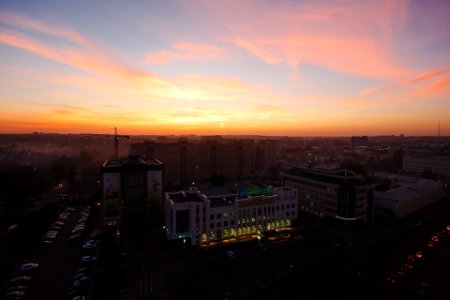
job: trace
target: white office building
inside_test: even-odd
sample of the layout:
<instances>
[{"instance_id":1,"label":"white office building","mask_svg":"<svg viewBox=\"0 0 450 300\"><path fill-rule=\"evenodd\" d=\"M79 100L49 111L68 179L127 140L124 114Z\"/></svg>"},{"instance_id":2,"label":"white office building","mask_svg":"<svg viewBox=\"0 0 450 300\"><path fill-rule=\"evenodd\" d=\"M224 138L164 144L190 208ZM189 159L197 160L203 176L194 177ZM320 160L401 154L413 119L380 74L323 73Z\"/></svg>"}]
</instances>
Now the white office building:
<instances>
[{"instance_id":1,"label":"white office building","mask_svg":"<svg viewBox=\"0 0 450 300\"><path fill-rule=\"evenodd\" d=\"M269 187L263 188L251 187L244 190L233 189L227 190L230 193L206 195L196 188L185 191L166 193L165 202L165 215L167 236L169 240L179 240L186 244L197 245L218 241L261 236L269 232L275 232L289 229L293 220L297 218L298 198L297 190L292 188L275 188Z\"/></svg>"}]
</instances>

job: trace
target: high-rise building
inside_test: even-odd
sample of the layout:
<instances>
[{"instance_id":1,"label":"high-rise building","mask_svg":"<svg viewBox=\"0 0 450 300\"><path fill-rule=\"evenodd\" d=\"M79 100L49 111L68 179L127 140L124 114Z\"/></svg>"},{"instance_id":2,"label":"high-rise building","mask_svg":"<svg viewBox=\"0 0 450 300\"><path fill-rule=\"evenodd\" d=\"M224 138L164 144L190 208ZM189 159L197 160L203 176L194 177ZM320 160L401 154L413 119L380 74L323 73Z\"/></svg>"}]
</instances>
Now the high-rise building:
<instances>
[{"instance_id":1,"label":"high-rise building","mask_svg":"<svg viewBox=\"0 0 450 300\"><path fill-rule=\"evenodd\" d=\"M106 225L115 225L122 220L122 217L133 216L142 216L154 218L161 214L163 185L162 177L163 165L159 160L154 159L150 160L138 157L137 155L130 155L129 157L109 159L102 165L102 181L103 209L104 218Z\"/></svg>"},{"instance_id":2,"label":"high-rise building","mask_svg":"<svg viewBox=\"0 0 450 300\"><path fill-rule=\"evenodd\" d=\"M347 170L340 170L330 171L306 169L295 168L282 174L283 182L284 186L298 189L299 197L299 209L319 217L327 217L336 218L348 222L360 221L365 223L373 221L374 215L374 188L376 184L363 180L354 173Z\"/></svg>"},{"instance_id":3,"label":"high-rise building","mask_svg":"<svg viewBox=\"0 0 450 300\"><path fill-rule=\"evenodd\" d=\"M221 140L218 138L199 142L189 142L185 140L174 142L164 143L150 142L136 143L131 146L132 151L148 159L152 159L156 157L165 163L164 181L170 184L190 185L192 182L205 181L215 178L222 178L230 180L238 180L248 178L252 173L254 169L254 142L251 140Z\"/></svg>"}]
</instances>

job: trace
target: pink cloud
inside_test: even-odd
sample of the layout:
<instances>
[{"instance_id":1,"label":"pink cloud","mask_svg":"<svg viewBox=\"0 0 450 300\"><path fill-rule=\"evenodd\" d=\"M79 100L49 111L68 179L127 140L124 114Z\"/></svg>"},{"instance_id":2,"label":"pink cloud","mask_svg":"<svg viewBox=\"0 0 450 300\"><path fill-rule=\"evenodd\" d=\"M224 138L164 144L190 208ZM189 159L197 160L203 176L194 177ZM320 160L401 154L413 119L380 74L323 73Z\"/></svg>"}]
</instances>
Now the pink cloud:
<instances>
[{"instance_id":1,"label":"pink cloud","mask_svg":"<svg viewBox=\"0 0 450 300\"><path fill-rule=\"evenodd\" d=\"M389 85L384 87L378 88L373 88L365 90L361 94L362 97L365 97L392 89L404 87L426 81L433 78L438 77L449 72L450 72L450 66L439 69L428 71L416 77L400 82ZM448 85L447 76L446 78L440 79L431 85L424 89L424 91L432 92L436 92L441 90Z\"/></svg>"},{"instance_id":2,"label":"pink cloud","mask_svg":"<svg viewBox=\"0 0 450 300\"><path fill-rule=\"evenodd\" d=\"M197 44L186 42L182 42L184 43L179 43L172 46L172 50L164 50L152 53L147 53L147 62L153 64L166 64L172 61L177 59L188 60L215 60L223 56L225 52L224 49L214 45L201 44Z\"/></svg>"},{"instance_id":3,"label":"pink cloud","mask_svg":"<svg viewBox=\"0 0 450 300\"><path fill-rule=\"evenodd\" d=\"M411 75L412 71L402 63L402 59L395 56L395 50L396 35L400 33L405 23L408 19L408 4L407 0L395 1L365 1L345 0L337 2L321 1L289 1L263 2L254 0L240 2L238 9L227 1L216 1L212 3L201 1L208 13L227 25L227 29L231 32L228 36L228 40L268 64L285 64L297 69L302 62L318 65L322 67L344 73L380 78L395 79Z\"/></svg>"},{"instance_id":4,"label":"pink cloud","mask_svg":"<svg viewBox=\"0 0 450 300\"><path fill-rule=\"evenodd\" d=\"M298 36L289 37L282 39L251 39L247 40L239 39L235 40L237 45L244 48L265 62L271 64L284 63L296 68L303 62L307 62L345 73L382 78L386 76L393 77L397 77L407 74L406 70L398 67L393 62L371 39L348 37L318 36L296 35Z\"/></svg>"}]
</instances>

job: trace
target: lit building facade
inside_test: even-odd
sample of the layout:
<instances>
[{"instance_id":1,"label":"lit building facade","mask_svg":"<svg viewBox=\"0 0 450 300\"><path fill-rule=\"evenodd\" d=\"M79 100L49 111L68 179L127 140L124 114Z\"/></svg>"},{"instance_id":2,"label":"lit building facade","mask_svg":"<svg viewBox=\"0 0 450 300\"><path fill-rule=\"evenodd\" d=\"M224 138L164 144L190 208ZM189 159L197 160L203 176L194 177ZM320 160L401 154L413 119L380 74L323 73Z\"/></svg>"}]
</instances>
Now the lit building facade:
<instances>
[{"instance_id":1,"label":"lit building facade","mask_svg":"<svg viewBox=\"0 0 450 300\"><path fill-rule=\"evenodd\" d=\"M365 181L360 178L353 172L346 170L340 170L330 171L306 169L295 168L287 172L282 174L283 185L287 187L292 187L297 189L299 194L299 209L316 216L324 218L328 217L335 218L348 222L353 222L357 221L366 223L374 221L374 188L376 184Z\"/></svg>"},{"instance_id":2,"label":"lit building facade","mask_svg":"<svg viewBox=\"0 0 450 300\"><path fill-rule=\"evenodd\" d=\"M131 154L130 157L109 159L102 165L102 179L103 219L107 225L116 225L121 221L123 217L143 215L147 217L153 218L161 215L162 205L162 178L163 164L157 160L147 160Z\"/></svg>"},{"instance_id":3,"label":"lit building facade","mask_svg":"<svg viewBox=\"0 0 450 300\"><path fill-rule=\"evenodd\" d=\"M298 195L296 190L292 188L279 188L273 189L269 188L250 188L240 192L236 190L229 194L211 196L207 196L195 188L186 191L166 193L165 204L165 217L167 236L169 240L179 240L191 245L207 244L211 242L262 236L268 233L287 230L291 227L292 221L297 218Z\"/></svg>"}]
</instances>

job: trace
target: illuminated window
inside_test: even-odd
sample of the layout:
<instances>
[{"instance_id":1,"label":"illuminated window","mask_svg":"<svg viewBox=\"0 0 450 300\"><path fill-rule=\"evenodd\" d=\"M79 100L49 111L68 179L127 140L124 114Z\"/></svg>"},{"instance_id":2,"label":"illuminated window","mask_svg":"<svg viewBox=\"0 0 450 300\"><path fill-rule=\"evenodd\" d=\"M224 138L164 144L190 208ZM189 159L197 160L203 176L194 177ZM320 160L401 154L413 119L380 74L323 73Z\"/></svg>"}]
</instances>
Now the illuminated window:
<instances>
[{"instance_id":1,"label":"illuminated window","mask_svg":"<svg viewBox=\"0 0 450 300\"><path fill-rule=\"evenodd\" d=\"M252 234L256 233L256 227L254 226L252 226Z\"/></svg>"},{"instance_id":2,"label":"illuminated window","mask_svg":"<svg viewBox=\"0 0 450 300\"><path fill-rule=\"evenodd\" d=\"M267 230L271 230L271 226L269 222L267 225Z\"/></svg>"},{"instance_id":3,"label":"illuminated window","mask_svg":"<svg viewBox=\"0 0 450 300\"><path fill-rule=\"evenodd\" d=\"M280 223L281 227L284 227L285 223L284 225L284 220L281 220Z\"/></svg>"},{"instance_id":4,"label":"illuminated window","mask_svg":"<svg viewBox=\"0 0 450 300\"><path fill-rule=\"evenodd\" d=\"M214 231L211 231L210 236L210 240L214 240L215 239L215 235Z\"/></svg>"},{"instance_id":5,"label":"illuminated window","mask_svg":"<svg viewBox=\"0 0 450 300\"><path fill-rule=\"evenodd\" d=\"M233 228L231 228L230 232L230 236L235 237L236 235L235 229Z\"/></svg>"},{"instance_id":6,"label":"illuminated window","mask_svg":"<svg viewBox=\"0 0 450 300\"><path fill-rule=\"evenodd\" d=\"M223 234L224 238L227 238L229 233L228 234L228 230L226 229L224 229L224 233Z\"/></svg>"},{"instance_id":7,"label":"illuminated window","mask_svg":"<svg viewBox=\"0 0 450 300\"><path fill-rule=\"evenodd\" d=\"M202 236L202 242L206 242L207 241L207 237L206 233L203 233Z\"/></svg>"},{"instance_id":8,"label":"illuminated window","mask_svg":"<svg viewBox=\"0 0 450 300\"><path fill-rule=\"evenodd\" d=\"M290 220L288 219L286 219L286 226L290 226Z\"/></svg>"},{"instance_id":9,"label":"illuminated window","mask_svg":"<svg viewBox=\"0 0 450 300\"><path fill-rule=\"evenodd\" d=\"M246 232L247 234L251 234L251 228L249 227L247 227L247 231Z\"/></svg>"},{"instance_id":10,"label":"illuminated window","mask_svg":"<svg viewBox=\"0 0 450 300\"><path fill-rule=\"evenodd\" d=\"M238 228L238 236L242 235L242 231L241 228Z\"/></svg>"}]
</instances>

